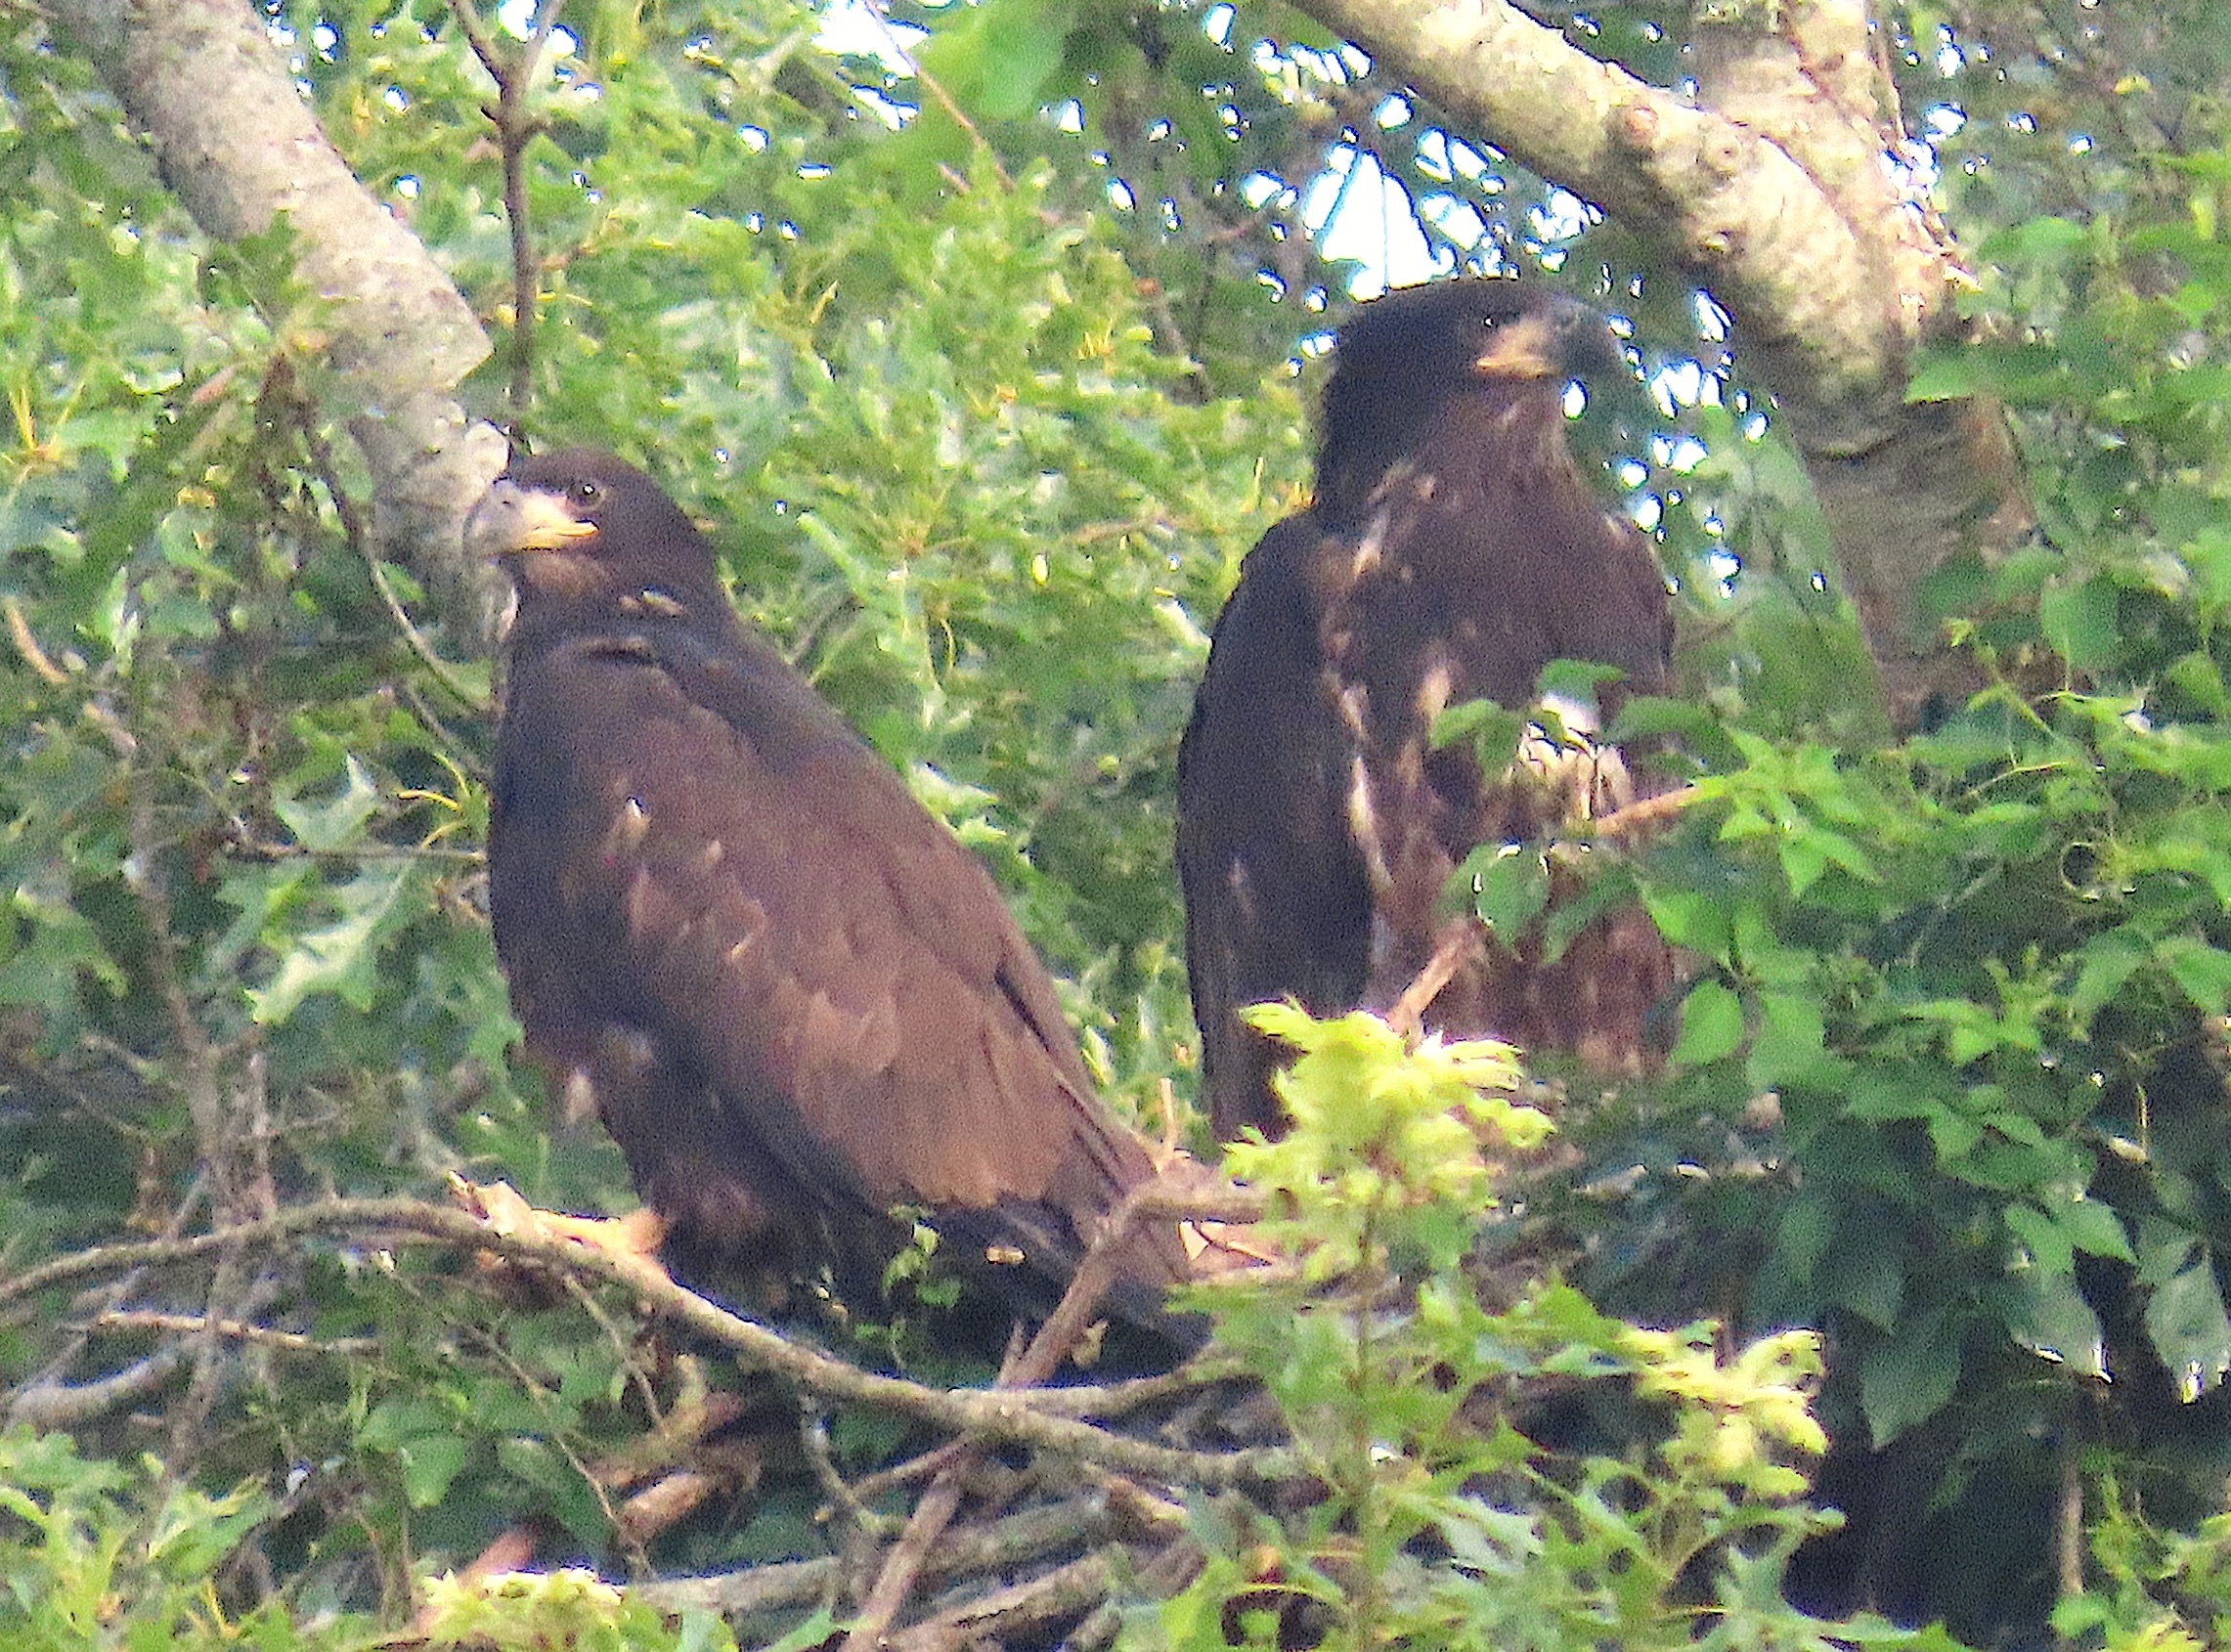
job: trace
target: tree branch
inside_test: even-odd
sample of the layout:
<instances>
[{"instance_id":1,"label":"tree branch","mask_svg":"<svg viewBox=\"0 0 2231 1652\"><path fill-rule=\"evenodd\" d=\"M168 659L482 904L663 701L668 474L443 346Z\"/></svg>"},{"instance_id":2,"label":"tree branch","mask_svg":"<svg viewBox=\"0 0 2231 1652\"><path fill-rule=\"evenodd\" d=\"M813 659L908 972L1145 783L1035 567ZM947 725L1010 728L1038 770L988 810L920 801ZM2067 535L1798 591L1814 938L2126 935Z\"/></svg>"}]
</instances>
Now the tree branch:
<instances>
[{"instance_id":1,"label":"tree branch","mask_svg":"<svg viewBox=\"0 0 2231 1652\"><path fill-rule=\"evenodd\" d=\"M1094 1493L1013 1514L979 1530L952 1534L937 1550L925 1572L929 1579L1009 1570L1044 1555L1079 1544L1102 1543L1119 1522L1117 1513ZM728 1574L635 1585L635 1595L662 1610L676 1613L688 1608L715 1611L728 1618L808 1606L827 1597L841 1580L843 1561L833 1557L755 1566Z\"/></svg>"},{"instance_id":2,"label":"tree branch","mask_svg":"<svg viewBox=\"0 0 2231 1652\"><path fill-rule=\"evenodd\" d=\"M468 306L414 236L367 192L319 128L255 9L241 0L46 0L46 11L70 36L152 144L163 178L204 233L226 243L260 233L284 214L294 234L295 268L320 309L313 329L325 336L323 364L335 378L331 403L344 411L373 483L373 539L382 556L410 568L433 591L466 643L484 652L492 646L503 594L495 572L467 562L460 543L463 515L503 462L503 440L491 427L469 423L454 390L490 348Z\"/></svg>"},{"instance_id":3,"label":"tree branch","mask_svg":"<svg viewBox=\"0 0 2231 1652\"><path fill-rule=\"evenodd\" d=\"M503 166L503 193L513 266L512 358L508 401L514 435L532 398L534 336L541 270L532 245L524 163L526 148L546 126L527 107L527 97L563 8L563 0L548 0L537 6L534 35L513 58L506 59L480 26L472 0L451 0L451 8L473 53L498 89L498 102L484 110L497 132Z\"/></svg>"},{"instance_id":4,"label":"tree branch","mask_svg":"<svg viewBox=\"0 0 2231 1652\"><path fill-rule=\"evenodd\" d=\"M187 1239L100 1245L0 1281L0 1306L73 1280L140 1267L171 1266L220 1254L285 1245L313 1234L348 1235L367 1242L424 1241L497 1253L511 1262L538 1265L633 1291L646 1314L667 1319L730 1349L742 1364L767 1372L830 1400L890 1409L992 1443L1007 1443L1099 1464L1147 1480L1215 1488L1282 1479L1300 1471L1294 1457L1283 1448L1203 1454L1157 1446L1039 1410L1028 1391L941 1390L867 1371L797 1344L680 1286L641 1258L615 1256L569 1239L498 1230L463 1211L408 1198L334 1199L288 1208L273 1216Z\"/></svg>"},{"instance_id":5,"label":"tree branch","mask_svg":"<svg viewBox=\"0 0 2231 1652\"><path fill-rule=\"evenodd\" d=\"M1904 727L1934 696L1962 696L1981 684L1928 629L1917 594L1928 573L1977 541L1993 549L2019 541L2031 522L2002 415L1980 402L1906 406L1903 393L1917 347L1959 325L1950 298L1966 275L1939 224L1905 194L1884 160L1905 145L1871 52L1865 0L1821 0L1782 8L1784 34L1750 20L1700 26L1700 107L1592 57L1505 0L1299 0L1300 9L1365 47L1461 124L1474 128L1526 166L1597 203L1710 289L1734 320L1747 366L1770 390L1814 480L1895 721Z\"/></svg>"}]
</instances>

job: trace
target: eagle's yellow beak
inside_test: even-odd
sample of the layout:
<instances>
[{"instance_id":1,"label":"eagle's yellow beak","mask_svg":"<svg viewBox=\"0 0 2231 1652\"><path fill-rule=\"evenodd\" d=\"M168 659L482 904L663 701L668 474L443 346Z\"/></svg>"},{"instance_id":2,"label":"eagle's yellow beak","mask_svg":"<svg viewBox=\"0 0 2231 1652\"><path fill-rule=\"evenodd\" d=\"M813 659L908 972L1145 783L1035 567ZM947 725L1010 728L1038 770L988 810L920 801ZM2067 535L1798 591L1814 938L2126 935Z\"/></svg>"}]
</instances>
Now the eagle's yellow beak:
<instances>
[{"instance_id":1,"label":"eagle's yellow beak","mask_svg":"<svg viewBox=\"0 0 2231 1652\"><path fill-rule=\"evenodd\" d=\"M470 555L492 559L522 553L562 549L598 533L595 525L576 518L560 495L522 490L507 479L498 479L474 509L465 527L465 547Z\"/></svg>"},{"instance_id":2,"label":"eagle's yellow beak","mask_svg":"<svg viewBox=\"0 0 2231 1652\"><path fill-rule=\"evenodd\" d=\"M1560 329L1553 316L1533 313L1491 327L1486 348L1473 362L1474 370L1483 376L1535 379L1563 374Z\"/></svg>"}]
</instances>

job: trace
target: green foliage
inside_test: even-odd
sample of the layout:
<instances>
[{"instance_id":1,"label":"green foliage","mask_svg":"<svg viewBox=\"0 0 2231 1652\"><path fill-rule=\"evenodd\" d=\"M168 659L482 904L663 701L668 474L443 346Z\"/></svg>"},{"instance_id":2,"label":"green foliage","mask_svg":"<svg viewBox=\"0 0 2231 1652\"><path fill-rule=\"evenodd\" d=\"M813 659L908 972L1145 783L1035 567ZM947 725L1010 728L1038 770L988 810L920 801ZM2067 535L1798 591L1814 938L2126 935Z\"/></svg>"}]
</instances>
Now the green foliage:
<instances>
[{"instance_id":1,"label":"green foliage","mask_svg":"<svg viewBox=\"0 0 2231 1652\"><path fill-rule=\"evenodd\" d=\"M2192 288L2143 297L2128 284L2138 255L2173 254L2200 278L2202 243L2183 232L2036 220L1986 243L1998 264L1980 303L2008 305L2051 335L1940 358L1915 382L1919 397L1990 388L2033 414L2041 515L2054 543L1970 584L1955 633L1995 666L2067 685L2034 702L2008 683L1898 751L1859 758L1731 728L1684 844L1658 861L1650 908L1667 934L1709 964L1684 1000L1677 1058L1688 1096L1728 1112L1760 1091L1776 1095L1805 1186L1785 1202L1754 1290L1763 1320L1850 1315L1867 1425L1882 1442L1991 1382L2035 1399L2038 1371L2000 1357L2018 1344L2096 1377L2109 1354L2151 1361L2198 1391L2231 1369L2231 1332L2216 1268L2225 1169L2204 1123L2215 1091L2184 1075L2214 1061L2231 987L2220 718L2227 702L2208 583L2221 503L2220 424L2194 363ZM2101 1323L2100 1274L2089 1259L2125 1267L2143 1304L2135 1325Z\"/></svg>"},{"instance_id":2,"label":"green foliage","mask_svg":"<svg viewBox=\"0 0 2231 1652\"><path fill-rule=\"evenodd\" d=\"M2231 1634L2231 1514L2219 1513L2203 1520L2190 1533L2164 1529L2148 1520L2139 1501L2112 1475L2102 1483L2103 1513L2092 1529L2092 1555L2104 1584L2098 1590L2063 1601L2054 1615L2055 1631L2072 1639L2082 1637L2116 1652L2177 1652L2223 1644Z\"/></svg>"},{"instance_id":3,"label":"green foliage","mask_svg":"<svg viewBox=\"0 0 2231 1652\"><path fill-rule=\"evenodd\" d=\"M477 1582L449 1578L431 1579L426 1587L426 1631L431 1643L495 1652L735 1652L736 1641L717 1617L691 1610L671 1630L662 1614L585 1571L566 1569L547 1574L511 1573Z\"/></svg>"},{"instance_id":4,"label":"green foliage","mask_svg":"<svg viewBox=\"0 0 2231 1652\"><path fill-rule=\"evenodd\" d=\"M1499 1312L1467 1268L1481 1211L1493 1203L1502 1160L1541 1145L1550 1120L1508 1095L1519 1072L1504 1045L1429 1043L1410 1051L1384 1023L1362 1013L1319 1022L1289 1007L1263 1007L1252 1019L1302 1052L1279 1086L1295 1122L1280 1143L1236 1145L1229 1163L1271 1202L1264 1228L1298 1264L1283 1282L1240 1282L1201 1292L1219 1333L1276 1396L1320 1495L1280 1526L1233 1501L1204 1508L1198 1525L1211 1557L1198 1581L1161 1610L1154 1642L1179 1648L1274 1647L1303 1634L1328 1647L1502 1648L1890 1645L1951 1648L1943 1634L1905 1635L1878 1623L1821 1624L1780 1601L1780 1572L1800 1542L1833 1523L1800 1502L1807 1479L1796 1465L1825 1448L1805 1397L1821 1370L1817 1337L1787 1331L1722 1358L1709 1326L1653 1332L1605 1317L1568 1284L1530 1282ZM1555 1450L1530 1437L1527 1404L1552 1390L1619 1396L1639 1408L1638 1437L1623 1455Z\"/></svg>"},{"instance_id":5,"label":"green foliage","mask_svg":"<svg viewBox=\"0 0 2231 1652\"><path fill-rule=\"evenodd\" d=\"M247 1534L272 1516L271 1501L250 1485L218 1497L207 1496L166 1474L152 1456L131 1465L85 1458L65 1435L39 1435L19 1426L0 1433L0 1637L15 1652L77 1652L84 1647L138 1652L234 1647L282 1652L312 1645L275 1601L236 1616L225 1602L220 1571ZM328 1625L314 1643L329 1652L371 1644L373 1637L362 1623Z\"/></svg>"}]
</instances>

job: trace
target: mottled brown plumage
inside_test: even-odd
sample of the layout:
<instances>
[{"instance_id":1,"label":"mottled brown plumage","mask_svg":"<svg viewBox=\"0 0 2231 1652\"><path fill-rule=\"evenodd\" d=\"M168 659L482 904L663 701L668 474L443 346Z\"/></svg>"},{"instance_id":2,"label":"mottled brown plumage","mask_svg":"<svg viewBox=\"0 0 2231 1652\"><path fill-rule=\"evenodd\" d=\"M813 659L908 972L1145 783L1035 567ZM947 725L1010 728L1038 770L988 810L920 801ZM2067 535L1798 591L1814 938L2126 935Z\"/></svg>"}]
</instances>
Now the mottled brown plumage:
<instances>
[{"instance_id":1,"label":"mottled brown plumage","mask_svg":"<svg viewBox=\"0 0 2231 1652\"><path fill-rule=\"evenodd\" d=\"M490 847L495 935L530 1050L562 1090L588 1089L684 1266L747 1259L802 1267L832 1260L850 1282L872 1281L896 1240L886 1213L899 1204L926 1209L963 1259L978 1259L1017 1305L1043 1313L1113 1207L1155 1170L1145 1146L1097 1102L1048 978L984 871L794 670L733 616L704 539L647 477L608 456L575 452L516 460L474 515L474 543L502 558L517 588ZM1113 1306L1166 1332L1159 1296L1187 1268L1177 1233L1166 1223L1127 1239Z\"/></svg>"},{"instance_id":2,"label":"mottled brown plumage","mask_svg":"<svg viewBox=\"0 0 2231 1652\"><path fill-rule=\"evenodd\" d=\"M1424 1023L1458 1035L1501 1035L1528 1049L1574 1050L1600 1066L1632 1066L1643 1051L1642 1018L1670 981L1669 954L1640 912L1616 913L1590 927L1553 966L1532 941L1507 949L1435 908L1450 875L1475 844L1542 839L1576 808L1597 812L1634 795L1614 751L1583 770L1483 772L1467 747L1429 750L1427 729L1439 710L1479 697L1529 709L1544 665L1566 658L1617 666L1624 678L1599 694L1607 716L1627 694L1664 691L1672 640L1666 589L1648 545L1632 524L1606 513L1567 451L1561 396L1578 368L1618 366L1600 317L1519 282L1460 280L1406 290L1365 306L1341 331L1325 400L1316 490L1309 508L1276 525L1251 551L1220 621L1179 761L1178 861L1186 894L1189 962L1209 1109L1220 1138L1280 1123L1269 1082L1279 1054L1234 1016L1250 1003L1291 995L1316 1014L1392 1006L1445 944L1459 965L1425 1009Z\"/></svg>"}]
</instances>

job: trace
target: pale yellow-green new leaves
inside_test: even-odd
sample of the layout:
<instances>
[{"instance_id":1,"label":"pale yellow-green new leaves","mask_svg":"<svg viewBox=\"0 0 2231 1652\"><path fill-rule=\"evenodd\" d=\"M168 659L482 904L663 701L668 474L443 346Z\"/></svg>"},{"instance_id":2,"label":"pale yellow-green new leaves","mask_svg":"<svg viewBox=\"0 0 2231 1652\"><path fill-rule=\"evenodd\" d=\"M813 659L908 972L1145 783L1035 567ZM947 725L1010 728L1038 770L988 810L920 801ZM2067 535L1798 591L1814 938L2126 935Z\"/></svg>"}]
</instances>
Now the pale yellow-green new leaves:
<instances>
[{"instance_id":1,"label":"pale yellow-green new leaves","mask_svg":"<svg viewBox=\"0 0 2231 1652\"><path fill-rule=\"evenodd\" d=\"M1828 1448L1825 1432L1810 1411L1809 1396L1822 1372L1820 1337L1813 1330L1793 1330L1758 1339L1724 1364L1718 1359L1709 1325L1663 1332L1628 1326L1618 1339L1638 1363L1636 1381L1640 1395L1682 1400L1677 1436L1664 1447L1669 1461L1769 1498L1800 1497L1808 1487L1804 1473L1774 1459L1778 1452L1793 1452L1816 1457Z\"/></svg>"},{"instance_id":2,"label":"pale yellow-green new leaves","mask_svg":"<svg viewBox=\"0 0 2231 1652\"><path fill-rule=\"evenodd\" d=\"M1273 1222L1291 1221L1306 1237L1302 1265L1307 1278L1323 1280L1382 1260L1388 1249L1421 1245L1438 1261L1452 1261L1469 1239L1466 1230L1444 1220L1451 1212L1476 1213L1490 1206L1498 1161L1507 1151L1536 1148L1554 1128L1545 1113L1510 1099L1521 1076L1514 1050L1502 1042L1425 1040L1413 1046L1378 1017L1360 1011L1323 1022L1290 1005L1262 1005L1246 1012L1254 1025L1296 1046L1302 1052L1276 1085L1295 1127L1279 1144L1240 1143L1228 1148L1224 1167L1236 1178L1273 1195Z\"/></svg>"}]
</instances>

